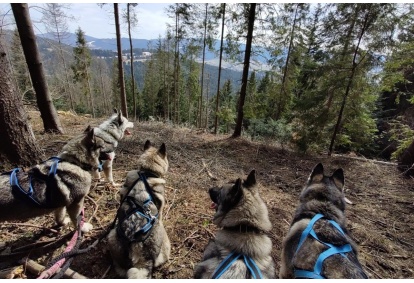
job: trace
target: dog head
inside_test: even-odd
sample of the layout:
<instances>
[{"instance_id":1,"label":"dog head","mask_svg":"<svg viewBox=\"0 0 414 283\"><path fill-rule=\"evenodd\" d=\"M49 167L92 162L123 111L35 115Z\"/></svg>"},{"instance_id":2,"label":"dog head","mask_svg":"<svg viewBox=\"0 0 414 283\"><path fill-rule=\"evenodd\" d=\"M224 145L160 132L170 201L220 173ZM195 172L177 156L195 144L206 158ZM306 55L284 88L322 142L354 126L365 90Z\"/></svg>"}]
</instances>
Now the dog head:
<instances>
[{"instance_id":1,"label":"dog head","mask_svg":"<svg viewBox=\"0 0 414 283\"><path fill-rule=\"evenodd\" d=\"M238 179L234 182L228 183L220 187L216 187L209 189L209 193L212 203L211 208L215 208L216 212L214 216L213 223L220 227L236 227L242 225L250 226L263 231L269 231L271 228L271 224L269 220L267 207L261 198L258 191L256 179L255 170L252 170L246 180Z\"/></svg>"},{"instance_id":2,"label":"dog head","mask_svg":"<svg viewBox=\"0 0 414 283\"><path fill-rule=\"evenodd\" d=\"M138 162L141 170L150 172L162 178L167 172L169 167L169 164L167 156L166 147L164 143L158 149L152 146L150 141L148 139L144 146L144 153L139 157Z\"/></svg>"},{"instance_id":3,"label":"dog head","mask_svg":"<svg viewBox=\"0 0 414 283\"><path fill-rule=\"evenodd\" d=\"M323 166L320 162L314 168L308 179L307 183L302 192L300 196L300 203L313 203L318 206L317 203L321 203L326 204L326 203L333 204L337 208L344 212L345 208L345 198L343 193L344 183L344 176L343 171L341 168L334 171L334 173L330 176L325 175Z\"/></svg>"},{"instance_id":4,"label":"dog head","mask_svg":"<svg viewBox=\"0 0 414 283\"><path fill-rule=\"evenodd\" d=\"M75 138L71 140L63 147L62 151L59 155L60 158L64 160L75 164L88 171L98 169L99 163L99 157L101 152L110 152L114 151L114 145L107 143L101 138L94 134L95 128L88 126L82 135Z\"/></svg>"},{"instance_id":5,"label":"dog head","mask_svg":"<svg viewBox=\"0 0 414 283\"><path fill-rule=\"evenodd\" d=\"M114 120L115 124L116 122L122 134L121 138L125 135L131 135L131 133L129 130L129 129L134 127L134 124L127 119L127 118L122 115L122 112L114 108L114 115L112 116Z\"/></svg>"}]
</instances>

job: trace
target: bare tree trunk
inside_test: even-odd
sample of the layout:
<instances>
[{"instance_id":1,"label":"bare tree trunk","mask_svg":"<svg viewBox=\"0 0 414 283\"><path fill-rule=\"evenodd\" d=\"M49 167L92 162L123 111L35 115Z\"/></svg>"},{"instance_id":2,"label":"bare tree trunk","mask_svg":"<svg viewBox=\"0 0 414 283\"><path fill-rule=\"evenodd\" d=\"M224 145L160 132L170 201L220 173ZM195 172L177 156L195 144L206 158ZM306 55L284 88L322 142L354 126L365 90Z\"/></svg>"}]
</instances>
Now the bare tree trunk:
<instances>
[{"instance_id":1,"label":"bare tree trunk","mask_svg":"<svg viewBox=\"0 0 414 283\"><path fill-rule=\"evenodd\" d=\"M224 28L225 18L225 11L226 3L223 3L222 27L221 34L220 53L219 61L218 80L217 90L216 99L215 121L214 135L215 134L217 134L218 126L218 118L219 104L220 90L221 70L222 61L223 45Z\"/></svg>"},{"instance_id":2,"label":"bare tree trunk","mask_svg":"<svg viewBox=\"0 0 414 283\"><path fill-rule=\"evenodd\" d=\"M125 117L128 117L127 106L125 88L125 84L123 67L122 54L121 40L120 27L119 19L118 4L114 2L114 10L115 20L116 32L117 44L118 62L119 80L120 88L120 92L121 106L122 112Z\"/></svg>"},{"instance_id":3,"label":"bare tree trunk","mask_svg":"<svg viewBox=\"0 0 414 283\"><path fill-rule=\"evenodd\" d=\"M199 126L201 129L202 121L202 116L203 100L204 80L205 57L206 42L207 22L208 7L208 3L206 3L204 25L203 44L203 57L202 61L201 78L200 98L199 111Z\"/></svg>"},{"instance_id":4,"label":"bare tree trunk","mask_svg":"<svg viewBox=\"0 0 414 283\"><path fill-rule=\"evenodd\" d=\"M130 11L130 3L127 3L127 8L128 26L128 30L130 47L130 51L131 63L130 67L131 71L131 78L133 102L134 120L136 120L136 110L137 105L135 93L135 81L133 63L133 49L131 33Z\"/></svg>"},{"instance_id":5,"label":"bare tree trunk","mask_svg":"<svg viewBox=\"0 0 414 283\"><path fill-rule=\"evenodd\" d=\"M100 77L101 91L103 95L104 101L103 101L105 112L105 113L109 113L109 107L107 101L108 101L104 84L102 73L102 63L103 62L99 61L99 71Z\"/></svg>"},{"instance_id":6,"label":"bare tree trunk","mask_svg":"<svg viewBox=\"0 0 414 283\"><path fill-rule=\"evenodd\" d=\"M9 62L8 62L1 35L0 38L0 67L0 98L0 152L14 165L19 165L28 166L35 164L44 159L44 156L37 144L31 127L27 120L27 113L25 112L22 99L15 88L15 85L10 76L12 74Z\"/></svg>"},{"instance_id":7,"label":"bare tree trunk","mask_svg":"<svg viewBox=\"0 0 414 283\"><path fill-rule=\"evenodd\" d=\"M333 149L333 148L337 133L339 132L340 125L342 120L343 112L345 107L346 101L350 91L356 71L358 64L364 59L360 59L359 63L356 62L356 59L359 52L359 47L363 36L366 30L369 16L369 12L368 12L365 17L363 25L360 34L358 38L358 42L354 50L351 73L348 82L346 89L341 106L337 121L331 141L329 148L328 156L331 156Z\"/></svg>"},{"instance_id":8,"label":"bare tree trunk","mask_svg":"<svg viewBox=\"0 0 414 283\"><path fill-rule=\"evenodd\" d=\"M51 97L49 92L42 65L36 42L36 39L33 28L28 9L28 5L23 3L12 3L11 5L20 37L23 49L28 66L30 75L36 95L37 104L40 112L44 127L45 132L63 133L64 132L59 119Z\"/></svg>"},{"instance_id":9,"label":"bare tree trunk","mask_svg":"<svg viewBox=\"0 0 414 283\"><path fill-rule=\"evenodd\" d=\"M284 68L283 76L282 81L280 93L280 97L284 94L286 94L285 85L285 83L288 71L288 66L292 49L293 43L293 39L295 31L297 18L297 14L298 8L300 4L298 3L297 2L295 12L293 25L292 27L290 39L286 61ZM280 118L281 110L280 102L279 101L278 110L275 114L274 118L277 120Z\"/></svg>"},{"instance_id":10,"label":"bare tree trunk","mask_svg":"<svg viewBox=\"0 0 414 283\"><path fill-rule=\"evenodd\" d=\"M90 105L91 103L92 113L93 118L95 118L95 107L94 103L92 87L91 85L89 72L87 69L87 82L89 91Z\"/></svg>"},{"instance_id":11,"label":"bare tree trunk","mask_svg":"<svg viewBox=\"0 0 414 283\"><path fill-rule=\"evenodd\" d=\"M252 3L250 6L248 20L248 30L246 40L246 45L244 63L242 78L242 83L238 107L238 112L236 124L234 132L231 138L236 138L241 136L242 125L243 117L243 110L246 93L247 87L248 76L250 60L252 42L254 25L255 15L256 3Z\"/></svg>"}]
</instances>

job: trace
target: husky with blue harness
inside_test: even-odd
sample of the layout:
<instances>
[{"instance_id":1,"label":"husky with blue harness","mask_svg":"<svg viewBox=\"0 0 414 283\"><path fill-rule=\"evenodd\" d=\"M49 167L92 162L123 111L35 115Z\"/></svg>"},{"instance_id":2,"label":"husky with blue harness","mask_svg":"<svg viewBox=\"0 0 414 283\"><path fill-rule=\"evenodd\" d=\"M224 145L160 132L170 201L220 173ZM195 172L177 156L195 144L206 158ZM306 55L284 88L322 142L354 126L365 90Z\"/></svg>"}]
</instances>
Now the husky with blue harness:
<instances>
[{"instance_id":1,"label":"husky with blue harness","mask_svg":"<svg viewBox=\"0 0 414 283\"><path fill-rule=\"evenodd\" d=\"M281 265L279 277L284 279L297 278L322 279L349 279L358 278L362 279L367 277L357 257L357 246L346 229L344 186L344 177L342 169L338 169L330 176L325 175L323 165L319 163L314 168L300 196L300 203L296 211L288 233L283 242L282 246Z\"/></svg>"},{"instance_id":2,"label":"husky with blue harness","mask_svg":"<svg viewBox=\"0 0 414 283\"><path fill-rule=\"evenodd\" d=\"M146 279L151 278L153 269L163 264L169 259L171 246L170 242L162 221L163 211L165 204L165 197L164 193L165 179L162 179L168 170L169 165L165 146L164 142L159 149L152 147L150 141L146 141L144 148L144 152L137 161L139 170L133 170L127 173L126 179L124 184L120 191L121 199L121 203L117 213L113 228L108 235L108 247L114 264L115 270L120 277L132 279L136 278Z\"/></svg>"},{"instance_id":3,"label":"husky with blue harness","mask_svg":"<svg viewBox=\"0 0 414 283\"><path fill-rule=\"evenodd\" d=\"M35 166L26 172L19 168L0 175L0 221L26 220L54 212L56 221L58 225L65 225L71 220L74 226L77 227L77 217L80 213L83 207L84 199L88 193L91 185L91 171L99 167L99 162L98 158L101 152L112 152L113 148L106 145L103 140L95 136L93 128L88 127L83 136L70 140L63 148L59 155L51 158L42 163ZM86 222L82 229L85 233L92 229L92 225ZM65 217L67 211L71 219Z\"/></svg>"},{"instance_id":4,"label":"husky with blue harness","mask_svg":"<svg viewBox=\"0 0 414 283\"><path fill-rule=\"evenodd\" d=\"M270 279L275 278L275 264L271 256L272 246L271 240L266 233L270 231L272 226L268 216L268 211L266 205L259 194L258 186L256 182L255 170L252 170L246 180L238 179L234 182L229 183L219 187L214 187L209 190L209 194L212 201L211 208L216 210L213 221L220 229L216 234L215 239L211 239L205 249L202 261L194 268L194 278L199 279Z\"/></svg>"}]
</instances>

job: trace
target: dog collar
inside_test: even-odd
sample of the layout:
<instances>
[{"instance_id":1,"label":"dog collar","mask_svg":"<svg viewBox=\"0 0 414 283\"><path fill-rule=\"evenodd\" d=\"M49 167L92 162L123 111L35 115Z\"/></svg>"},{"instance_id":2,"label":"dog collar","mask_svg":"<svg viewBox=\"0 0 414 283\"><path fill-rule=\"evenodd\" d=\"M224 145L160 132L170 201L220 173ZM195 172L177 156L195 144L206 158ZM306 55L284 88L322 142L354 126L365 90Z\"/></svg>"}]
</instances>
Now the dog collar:
<instances>
[{"instance_id":1,"label":"dog collar","mask_svg":"<svg viewBox=\"0 0 414 283\"><path fill-rule=\"evenodd\" d=\"M225 227L222 229L234 232L243 233L254 233L259 234L263 232L263 231L255 227L243 224L241 225L229 227Z\"/></svg>"}]
</instances>

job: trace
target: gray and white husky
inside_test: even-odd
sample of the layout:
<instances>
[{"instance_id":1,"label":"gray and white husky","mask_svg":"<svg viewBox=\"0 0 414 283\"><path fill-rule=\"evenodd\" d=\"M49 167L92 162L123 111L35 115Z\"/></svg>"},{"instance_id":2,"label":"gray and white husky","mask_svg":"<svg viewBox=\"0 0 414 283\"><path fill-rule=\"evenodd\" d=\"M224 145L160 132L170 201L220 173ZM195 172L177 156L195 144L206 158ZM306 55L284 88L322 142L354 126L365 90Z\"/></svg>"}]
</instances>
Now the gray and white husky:
<instances>
[{"instance_id":1,"label":"gray and white husky","mask_svg":"<svg viewBox=\"0 0 414 283\"><path fill-rule=\"evenodd\" d=\"M99 157L101 153L113 151L113 147L104 142L104 140L94 134L94 128L88 127L83 135L70 140L63 148L59 155L33 167L27 173L17 168L11 172L0 175L0 221L25 220L50 213L54 212L56 221L59 226L68 223L70 219L76 228L77 222L77 217L80 213L83 207L84 199L89 192L92 180L91 171L97 169L99 165ZM85 232L92 230L92 225L88 223L84 223L82 230ZM71 219L65 217L67 211Z\"/></svg>"},{"instance_id":2,"label":"gray and white husky","mask_svg":"<svg viewBox=\"0 0 414 283\"><path fill-rule=\"evenodd\" d=\"M169 259L171 246L170 242L162 221L163 211L165 204L164 186L165 184L164 176L167 172L169 164L168 162L165 144L162 144L159 149L153 147L148 140L144 146L144 152L138 159L138 170L133 170L127 173L126 179L124 184L120 191L122 201L117 213L117 218L115 227L111 230L108 236L108 246L117 274L125 278L151 278L153 269L163 264Z\"/></svg>"},{"instance_id":3,"label":"gray and white husky","mask_svg":"<svg viewBox=\"0 0 414 283\"><path fill-rule=\"evenodd\" d=\"M114 114L107 120L98 126L95 132L96 136L100 137L107 143L111 145L115 148L117 147L120 140L126 135L132 135L128 129L133 128L134 124L127 119L127 118L123 116L121 111L114 110ZM100 159L103 163L102 166L105 177L105 180L113 185L115 185L113 178L112 167L115 156L115 152L101 156ZM94 179L100 179L100 174L98 170L94 170L93 175Z\"/></svg>"},{"instance_id":4,"label":"gray and white husky","mask_svg":"<svg viewBox=\"0 0 414 283\"><path fill-rule=\"evenodd\" d=\"M288 278L339 279L368 278L358 260L357 253L357 246L346 229L345 204L345 199L343 191L344 183L343 169L336 169L331 176L325 175L323 166L320 162L314 168L300 196L300 202L297 208L288 233L282 244L281 266L279 276L282 280Z\"/></svg>"},{"instance_id":5,"label":"gray and white husky","mask_svg":"<svg viewBox=\"0 0 414 283\"><path fill-rule=\"evenodd\" d=\"M212 201L212 208L215 208L216 212L214 216L213 223L222 229L217 232L215 239L210 240L205 249L202 261L195 267L194 274L194 278L199 279L247 279L256 278L270 279L275 278L275 264L271 256L272 246L271 240L265 233L270 231L272 226L268 216L268 211L266 205L259 194L258 187L256 181L255 170L252 170L244 182L239 178L234 182L226 184L221 187L214 187L209 190L209 194Z\"/></svg>"}]
</instances>

